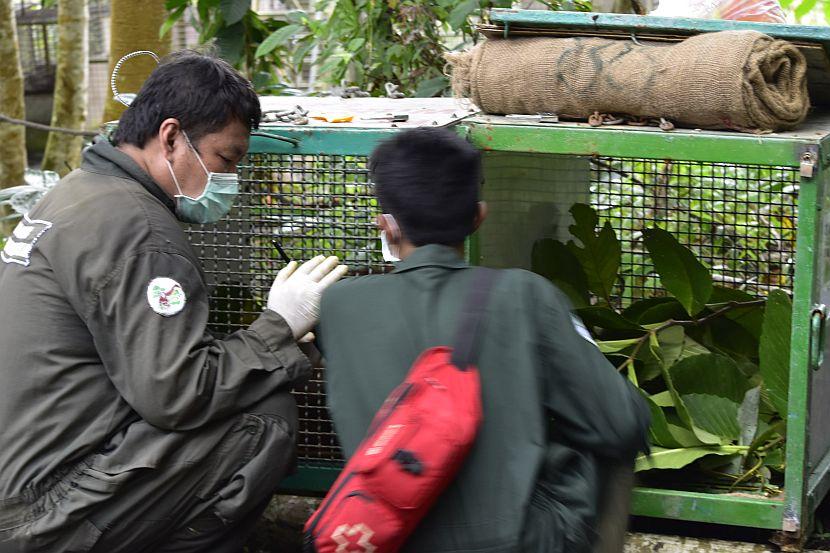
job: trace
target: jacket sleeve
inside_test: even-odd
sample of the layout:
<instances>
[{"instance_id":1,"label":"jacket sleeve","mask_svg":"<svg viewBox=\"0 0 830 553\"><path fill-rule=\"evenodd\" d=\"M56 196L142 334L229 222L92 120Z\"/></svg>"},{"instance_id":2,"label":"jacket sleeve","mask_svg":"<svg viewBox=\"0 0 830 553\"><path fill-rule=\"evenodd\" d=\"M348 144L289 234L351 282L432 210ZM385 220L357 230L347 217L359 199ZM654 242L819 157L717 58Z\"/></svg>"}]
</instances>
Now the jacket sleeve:
<instances>
[{"instance_id":1,"label":"jacket sleeve","mask_svg":"<svg viewBox=\"0 0 830 553\"><path fill-rule=\"evenodd\" d=\"M538 302L540 355L545 383L545 404L554 417L553 429L569 442L593 451L600 456L628 459L639 451L648 451L647 435L650 419L648 407L636 388L613 367L587 335L583 337L577 328L579 324L572 314L569 302L561 292L546 282Z\"/></svg>"},{"instance_id":2,"label":"jacket sleeve","mask_svg":"<svg viewBox=\"0 0 830 553\"><path fill-rule=\"evenodd\" d=\"M191 429L239 412L281 388L311 373L310 362L299 349L285 321L275 312L266 310L249 328L235 332L222 340L216 339L206 330L209 308L206 288L200 273L189 259L176 253L160 251L148 251L127 257L95 291L86 312L86 320L97 350L113 384L129 405L143 418L158 428L174 430ZM172 290L174 283L180 286L180 291Z\"/></svg>"}]
</instances>

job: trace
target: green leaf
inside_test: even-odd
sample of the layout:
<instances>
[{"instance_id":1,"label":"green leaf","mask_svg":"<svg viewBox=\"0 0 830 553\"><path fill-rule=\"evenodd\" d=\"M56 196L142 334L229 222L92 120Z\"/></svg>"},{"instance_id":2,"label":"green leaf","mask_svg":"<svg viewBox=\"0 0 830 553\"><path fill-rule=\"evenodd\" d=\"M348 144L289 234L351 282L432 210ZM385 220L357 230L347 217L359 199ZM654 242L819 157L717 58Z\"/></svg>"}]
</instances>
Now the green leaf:
<instances>
[{"instance_id":1,"label":"green leaf","mask_svg":"<svg viewBox=\"0 0 830 553\"><path fill-rule=\"evenodd\" d=\"M595 306L597 305L577 309L576 312L589 327L597 327L608 330L633 331L643 331L642 327L629 321L612 309L602 306Z\"/></svg>"},{"instance_id":2,"label":"green leaf","mask_svg":"<svg viewBox=\"0 0 830 553\"><path fill-rule=\"evenodd\" d=\"M449 79L444 75L425 80L420 82L414 93L415 97L423 98L434 97L443 92L449 85Z\"/></svg>"},{"instance_id":3,"label":"green leaf","mask_svg":"<svg viewBox=\"0 0 830 553\"><path fill-rule=\"evenodd\" d=\"M648 324L661 323L670 320L684 320L689 318L685 309L675 298L667 298L671 301L656 304L644 311L640 318L639 323L642 325Z\"/></svg>"},{"instance_id":4,"label":"green leaf","mask_svg":"<svg viewBox=\"0 0 830 553\"><path fill-rule=\"evenodd\" d=\"M448 23L453 30L458 30L466 21L468 17L480 7L479 0L463 0L454 7L449 16Z\"/></svg>"},{"instance_id":5,"label":"green leaf","mask_svg":"<svg viewBox=\"0 0 830 553\"><path fill-rule=\"evenodd\" d=\"M804 0L794 9L794 14L797 20L800 20L811 11L814 9L818 2L818 0Z\"/></svg>"},{"instance_id":6,"label":"green leaf","mask_svg":"<svg viewBox=\"0 0 830 553\"><path fill-rule=\"evenodd\" d=\"M197 9L200 21L207 22L210 18L210 14L212 9L219 5L218 4L219 0L198 0L197 5ZM207 35L212 38L213 33Z\"/></svg>"},{"instance_id":7,"label":"green leaf","mask_svg":"<svg viewBox=\"0 0 830 553\"><path fill-rule=\"evenodd\" d=\"M672 326L657 332L650 344L656 355L661 361L664 367L671 367L681 358L683 350L685 335L683 328L679 326Z\"/></svg>"},{"instance_id":8,"label":"green leaf","mask_svg":"<svg viewBox=\"0 0 830 553\"><path fill-rule=\"evenodd\" d=\"M679 305L675 299L670 297L652 297L635 301L622 311L622 315L629 320L636 323L641 323L643 314L650 310L651 308L668 303ZM660 320L648 321L652 323L668 320L665 318Z\"/></svg>"},{"instance_id":9,"label":"green leaf","mask_svg":"<svg viewBox=\"0 0 830 553\"><path fill-rule=\"evenodd\" d=\"M661 368L664 380L671 395L679 418L685 426L693 432L696 438L705 444L720 444L723 440L721 437L697 426L686 405L674 384L671 371L664 363L660 363ZM657 339L653 334L652 338L651 348L653 349L660 346Z\"/></svg>"},{"instance_id":10,"label":"green leaf","mask_svg":"<svg viewBox=\"0 0 830 553\"><path fill-rule=\"evenodd\" d=\"M352 52L356 52L360 50L366 43L366 38L359 37L351 40L346 49Z\"/></svg>"},{"instance_id":11,"label":"green leaf","mask_svg":"<svg viewBox=\"0 0 830 553\"><path fill-rule=\"evenodd\" d=\"M705 431L730 441L735 441L739 438L741 429L738 420L739 404L729 399L713 395L692 393L681 396L683 402L695 426Z\"/></svg>"},{"instance_id":12,"label":"green leaf","mask_svg":"<svg viewBox=\"0 0 830 553\"><path fill-rule=\"evenodd\" d=\"M733 321L746 330L757 339L760 338L763 321L763 306L754 306L731 309L725 313L725 317ZM712 294L709 300L710 309L716 309L721 306L716 304L726 304L730 302L736 302L743 303L757 300L758 298L740 290L723 287L715 285L713 288Z\"/></svg>"},{"instance_id":13,"label":"green leaf","mask_svg":"<svg viewBox=\"0 0 830 553\"><path fill-rule=\"evenodd\" d=\"M673 385L677 392L683 396L690 394L702 394L715 396L727 399L737 405L743 401L746 393L751 387L747 378L741 373L736 364L731 358L719 354L709 353L682 358L675 364L669 370Z\"/></svg>"},{"instance_id":14,"label":"green leaf","mask_svg":"<svg viewBox=\"0 0 830 553\"><path fill-rule=\"evenodd\" d=\"M731 357L757 358L760 339L753 336L749 331L739 324L725 317L719 317L709 322L702 330L699 337L710 349L719 351Z\"/></svg>"},{"instance_id":15,"label":"green leaf","mask_svg":"<svg viewBox=\"0 0 830 553\"><path fill-rule=\"evenodd\" d=\"M774 449L767 453L764 458L764 465L779 472L784 472L786 460L785 457L785 451L783 447Z\"/></svg>"},{"instance_id":16,"label":"green leaf","mask_svg":"<svg viewBox=\"0 0 830 553\"><path fill-rule=\"evenodd\" d=\"M596 211L588 205L582 204L574 204L570 210L576 224L569 226L571 234L581 242L582 246L576 245L573 241L569 241L568 246L579 261L587 277L589 290L610 304L612 292L618 277L618 272L621 260L621 246L611 225L607 221L600 231L596 231L599 221Z\"/></svg>"},{"instance_id":17,"label":"green leaf","mask_svg":"<svg viewBox=\"0 0 830 553\"><path fill-rule=\"evenodd\" d=\"M216 35L216 45L219 51L219 56L233 66L240 62L244 53L245 41L243 23L239 22L231 26L220 29Z\"/></svg>"},{"instance_id":18,"label":"green leaf","mask_svg":"<svg viewBox=\"0 0 830 553\"><path fill-rule=\"evenodd\" d=\"M308 15L305 11L299 10L293 10L285 14L285 18L289 23L302 24L307 20Z\"/></svg>"},{"instance_id":19,"label":"green leaf","mask_svg":"<svg viewBox=\"0 0 830 553\"><path fill-rule=\"evenodd\" d=\"M789 296L781 290L773 290L769 294L765 310L762 333L759 350L760 362L760 372L763 378L764 386L768 392L774 406L782 419L787 420L788 407L789 360L792 318L792 304Z\"/></svg>"},{"instance_id":20,"label":"green leaf","mask_svg":"<svg viewBox=\"0 0 830 553\"><path fill-rule=\"evenodd\" d=\"M668 428L674 439L684 447L690 447L705 446L705 444L698 439L694 432L683 426L673 423L669 420Z\"/></svg>"},{"instance_id":21,"label":"green leaf","mask_svg":"<svg viewBox=\"0 0 830 553\"><path fill-rule=\"evenodd\" d=\"M306 58L315 45L313 41L309 40L308 42L297 48L292 57L292 62L295 67L300 67L304 62Z\"/></svg>"},{"instance_id":22,"label":"green leaf","mask_svg":"<svg viewBox=\"0 0 830 553\"><path fill-rule=\"evenodd\" d=\"M656 378L662 374L662 362L659 356L659 343L654 335L650 333L649 338L649 347L642 347L639 351L636 358L639 363L636 364L637 374L638 381L647 382Z\"/></svg>"},{"instance_id":23,"label":"green leaf","mask_svg":"<svg viewBox=\"0 0 830 553\"><path fill-rule=\"evenodd\" d=\"M255 73L251 81L252 84L255 90L261 90L267 87L272 84L273 77L269 72L260 71Z\"/></svg>"},{"instance_id":24,"label":"green leaf","mask_svg":"<svg viewBox=\"0 0 830 553\"><path fill-rule=\"evenodd\" d=\"M677 469L686 466L699 459L708 455L731 455L745 451L747 447L737 446L726 446L712 447L700 446L702 447L680 448L670 449L658 447L653 448L650 456L641 455L636 459L635 468L635 472L654 469Z\"/></svg>"},{"instance_id":25,"label":"green leaf","mask_svg":"<svg viewBox=\"0 0 830 553\"><path fill-rule=\"evenodd\" d=\"M683 305L689 315L693 316L703 310L711 295L713 286L711 274L696 258L690 250L681 244L667 231L657 228L643 230L644 241L663 286L668 291Z\"/></svg>"},{"instance_id":26,"label":"green leaf","mask_svg":"<svg viewBox=\"0 0 830 553\"><path fill-rule=\"evenodd\" d=\"M650 443L654 446L672 448L686 447L685 445L678 442L672 434L670 430L665 416L662 409L652 401L650 397L640 390L645 399L649 407L651 415L651 424L649 430L649 435Z\"/></svg>"},{"instance_id":27,"label":"green leaf","mask_svg":"<svg viewBox=\"0 0 830 553\"><path fill-rule=\"evenodd\" d=\"M603 354L617 353L635 345L641 339L637 338L632 339L607 341L596 341L598 347Z\"/></svg>"},{"instance_id":28,"label":"green leaf","mask_svg":"<svg viewBox=\"0 0 830 553\"><path fill-rule=\"evenodd\" d=\"M660 407L674 407L674 403L670 391L666 390L664 391L650 396L650 398L654 403Z\"/></svg>"},{"instance_id":29,"label":"green leaf","mask_svg":"<svg viewBox=\"0 0 830 553\"><path fill-rule=\"evenodd\" d=\"M823 10L825 21L826 23L830 24L830 1L825 1L823 6Z\"/></svg>"},{"instance_id":30,"label":"green leaf","mask_svg":"<svg viewBox=\"0 0 830 553\"><path fill-rule=\"evenodd\" d=\"M569 298L575 307L587 306L589 300L588 279L577 256L566 246L561 242L550 239L542 239L534 243L531 254L531 270L549 280L559 287Z\"/></svg>"},{"instance_id":31,"label":"green leaf","mask_svg":"<svg viewBox=\"0 0 830 553\"><path fill-rule=\"evenodd\" d=\"M280 28L274 32L260 44L256 51L255 56L260 57L266 56L276 48L284 44L295 34L303 29L303 25L291 24Z\"/></svg>"},{"instance_id":32,"label":"green leaf","mask_svg":"<svg viewBox=\"0 0 830 553\"><path fill-rule=\"evenodd\" d=\"M240 21L251 7L251 0L220 0L219 7L226 25L230 26Z\"/></svg>"},{"instance_id":33,"label":"green leaf","mask_svg":"<svg viewBox=\"0 0 830 553\"><path fill-rule=\"evenodd\" d=\"M159 30L159 38L164 37L170 30L180 19L182 15L185 11L187 6L183 5L175 9L168 17L161 26Z\"/></svg>"}]
</instances>

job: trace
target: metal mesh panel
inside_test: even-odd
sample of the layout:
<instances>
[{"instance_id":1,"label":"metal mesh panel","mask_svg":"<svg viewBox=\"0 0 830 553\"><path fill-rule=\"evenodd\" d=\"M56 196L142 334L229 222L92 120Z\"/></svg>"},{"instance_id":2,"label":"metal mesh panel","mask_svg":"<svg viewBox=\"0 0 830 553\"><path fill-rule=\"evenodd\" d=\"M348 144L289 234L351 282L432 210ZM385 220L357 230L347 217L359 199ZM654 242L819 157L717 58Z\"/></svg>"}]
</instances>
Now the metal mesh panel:
<instances>
[{"instance_id":1,"label":"metal mesh panel","mask_svg":"<svg viewBox=\"0 0 830 553\"><path fill-rule=\"evenodd\" d=\"M791 289L795 265L796 223L799 176L797 171L787 168L711 163L666 161L622 158L599 158L591 160L591 200L603 220L609 221L622 241L624 286L620 295L622 304L659 293L660 283L649 264L641 238L641 229L657 225L668 230L710 267L716 284L764 295L772 288Z\"/></svg>"},{"instance_id":2,"label":"metal mesh panel","mask_svg":"<svg viewBox=\"0 0 830 553\"><path fill-rule=\"evenodd\" d=\"M354 275L384 272L390 268L382 259L375 221L378 211L368 178L365 157L352 156L251 154L239 167L241 193L234 208L226 219L215 225L192 226L188 230L191 241L201 257L212 292L211 303L211 329L218 334L226 334L250 324L263 309L267 294L276 273L284 264L274 243L279 243L291 260L304 261L317 254L336 255L350 266L350 273ZM325 405L322 369L316 369L305 388L295 392L300 411L299 454L302 461L341 460L341 456Z\"/></svg>"},{"instance_id":3,"label":"metal mesh panel","mask_svg":"<svg viewBox=\"0 0 830 553\"><path fill-rule=\"evenodd\" d=\"M617 158L592 158L583 172L576 162L536 176L553 190L566 181L578 192L580 182L584 182L585 197L600 213L602 220L611 222L622 242L624 285L619 298L622 304L654 294L660 287L648 264L639 230L656 224L670 231L712 268L718 283L762 294L774 287L791 288L794 269L796 210L799 178L796 170L786 168ZM249 325L260 313L273 278L283 263L273 241L277 239L290 258L301 261L319 253L339 255L355 274L386 272L389 268L382 260L374 219L378 211L368 178L365 156L252 154L240 167L242 193L228 218L215 225L192 226L187 231L202 260L211 289L211 328L221 335ZM323 369L316 369L305 389L295 392L300 409L299 455L304 464L342 459L325 405ZM520 195L501 200L524 203L545 200L524 186ZM512 206L499 204L499 210L509 210ZM523 181L537 173L516 178ZM494 239L485 233L479 239ZM485 265L495 260L483 258Z\"/></svg>"}]
</instances>

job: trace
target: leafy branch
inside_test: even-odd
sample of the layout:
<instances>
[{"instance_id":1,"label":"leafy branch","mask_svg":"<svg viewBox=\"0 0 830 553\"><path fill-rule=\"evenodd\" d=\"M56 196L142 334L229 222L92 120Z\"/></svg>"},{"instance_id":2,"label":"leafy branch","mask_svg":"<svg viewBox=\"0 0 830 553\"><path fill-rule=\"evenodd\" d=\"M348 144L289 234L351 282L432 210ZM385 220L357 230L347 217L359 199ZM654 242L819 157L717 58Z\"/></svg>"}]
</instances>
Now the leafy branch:
<instances>
[{"instance_id":1,"label":"leafy branch","mask_svg":"<svg viewBox=\"0 0 830 553\"><path fill-rule=\"evenodd\" d=\"M621 372L633 363L643 345L653 339L660 332L673 326L690 327L695 327L704 325L713 320L724 315L728 312L738 308L761 307L766 304L766 300L759 300L743 301L745 302L734 301L724 304L713 304L715 305L724 305L708 315L698 319L686 320L680 320L670 319L648 330L642 337L638 339L629 357L620 365L616 369Z\"/></svg>"},{"instance_id":2,"label":"leafy branch","mask_svg":"<svg viewBox=\"0 0 830 553\"><path fill-rule=\"evenodd\" d=\"M551 280L573 301L577 313L594 336L601 351L643 393L653 417L650 432L654 455L638 459L637 470L646 471L700 467L700 475L728 480L727 484L711 481L711 491L752 490L770 494L780 488L771 483L783 469L792 304L786 292L772 289L767 299L714 284L710 269L703 265L690 249L661 227L644 228L637 233L645 247L631 263L650 268L646 277L663 285L650 296L626 304L623 297L621 243L609 221L601 221L595 209L578 203L571 208L574 224L569 227L574 240L563 242L546 238L534 244L531 269Z\"/></svg>"}]
</instances>

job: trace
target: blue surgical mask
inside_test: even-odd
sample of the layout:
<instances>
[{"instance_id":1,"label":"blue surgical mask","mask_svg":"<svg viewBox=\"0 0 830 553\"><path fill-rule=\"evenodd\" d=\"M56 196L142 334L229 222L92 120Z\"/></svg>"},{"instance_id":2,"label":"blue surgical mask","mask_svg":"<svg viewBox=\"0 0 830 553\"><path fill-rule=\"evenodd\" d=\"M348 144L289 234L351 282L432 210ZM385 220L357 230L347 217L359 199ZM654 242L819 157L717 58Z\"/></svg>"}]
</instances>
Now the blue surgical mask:
<instances>
[{"instance_id":1,"label":"blue surgical mask","mask_svg":"<svg viewBox=\"0 0 830 553\"><path fill-rule=\"evenodd\" d=\"M238 173L217 173L208 171L201 157L191 143L186 133L182 132L189 147L196 156L207 176L206 184L202 194L195 198L189 197L183 193L169 160L165 159L175 184L179 193L175 196L177 200L176 213L178 218L185 222L203 224L217 222L229 212L239 192Z\"/></svg>"}]
</instances>

